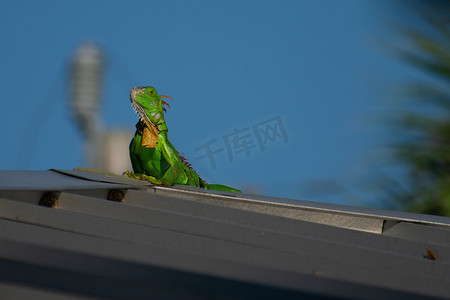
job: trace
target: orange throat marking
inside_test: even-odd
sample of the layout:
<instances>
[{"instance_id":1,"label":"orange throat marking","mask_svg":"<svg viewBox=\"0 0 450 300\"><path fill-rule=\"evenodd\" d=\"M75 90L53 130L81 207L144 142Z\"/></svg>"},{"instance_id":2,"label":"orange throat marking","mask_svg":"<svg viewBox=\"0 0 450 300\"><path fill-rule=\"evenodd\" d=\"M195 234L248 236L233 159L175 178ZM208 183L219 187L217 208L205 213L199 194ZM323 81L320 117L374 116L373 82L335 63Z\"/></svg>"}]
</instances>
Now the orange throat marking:
<instances>
[{"instance_id":1,"label":"orange throat marking","mask_svg":"<svg viewBox=\"0 0 450 300\"><path fill-rule=\"evenodd\" d=\"M156 147L157 143L159 139L157 131L155 127L153 125L150 129L146 126L147 127L144 127L142 135L142 146L147 148L151 148Z\"/></svg>"}]
</instances>

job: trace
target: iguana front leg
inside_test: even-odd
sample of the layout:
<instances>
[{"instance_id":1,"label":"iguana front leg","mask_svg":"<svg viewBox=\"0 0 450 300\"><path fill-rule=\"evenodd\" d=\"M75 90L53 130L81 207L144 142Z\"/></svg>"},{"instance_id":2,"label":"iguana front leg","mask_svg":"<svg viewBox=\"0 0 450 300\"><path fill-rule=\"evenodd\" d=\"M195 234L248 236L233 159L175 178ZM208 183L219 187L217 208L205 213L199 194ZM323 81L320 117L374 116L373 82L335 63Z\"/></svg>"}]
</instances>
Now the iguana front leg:
<instances>
[{"instance_id":1,"label":"iguana front leg","mask_svg":"<svg viewBox=\"0 0 450 300\"><path fill-rule=\"evenodd\" d=\"M153 176L151 176L141 173L135 173L132 171L127 171L129 170L125 171L125 175L126 175L131 178L139 179L140 180L144 180L148 181L153 184L164 185L163 179L159 179ZM170 184L165 184L166 185L172 185Z\"/></svg>"},{"instance_id":2,"label":"iguana front leg","mask_svg":"<svg viewBox=\"0 0 450 300\"><path fill-rule=\"evenodd\" d=\"M133 169L133 172L128 171L124 173L130 177L148 181L154 184L160 184L168 186L172 185L176 179L175 173L177 173L173 168L172 163L165 158L163 153L160 149L165 140L158 140L158 143L156 147L150 147L145 145L146 138L144 138L138 129L133 139L130 144L130 157Z\"/></svg>"}]
</instances>

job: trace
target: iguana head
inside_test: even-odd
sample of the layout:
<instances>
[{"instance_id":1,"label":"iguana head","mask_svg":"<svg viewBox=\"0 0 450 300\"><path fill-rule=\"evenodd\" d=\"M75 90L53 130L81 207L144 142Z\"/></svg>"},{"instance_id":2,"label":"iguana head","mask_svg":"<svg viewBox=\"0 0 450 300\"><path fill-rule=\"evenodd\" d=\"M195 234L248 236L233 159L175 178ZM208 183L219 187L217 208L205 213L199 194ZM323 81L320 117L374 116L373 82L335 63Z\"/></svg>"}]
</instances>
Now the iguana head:
<instances>
[{"instance_id":1,"label":"iguana head","mask_svg":"<svg viewBox=\"0 0 450 300\"><path fill-rule=\"evenodd\" d=\"M166 105L170 108L169 104L160 98L172 98L168 96L160 95L156 92L155 88L149 86L147 87L136 87L130 90L130 98L132 105L139 117L142 122L151 130L156 129L158 133L167 129L167 127L164 118L165 107L162 105Z\"/></svg>"}]
</instances>

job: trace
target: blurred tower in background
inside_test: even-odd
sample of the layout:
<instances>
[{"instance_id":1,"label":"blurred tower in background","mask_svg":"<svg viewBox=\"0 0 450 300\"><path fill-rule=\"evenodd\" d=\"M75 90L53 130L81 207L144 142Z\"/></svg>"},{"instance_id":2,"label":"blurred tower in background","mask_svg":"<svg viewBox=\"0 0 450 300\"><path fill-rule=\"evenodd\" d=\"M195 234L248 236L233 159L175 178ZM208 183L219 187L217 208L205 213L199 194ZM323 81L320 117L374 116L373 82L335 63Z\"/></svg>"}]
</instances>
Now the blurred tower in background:
<instances>
[{"instance_id":1,"label":"blurred tower in background","mask_svg":"<svg viewBox=\"0 0 450 300\"><path fill-rule=\"evenodd\" d=\"M100 132L100 116L99 111L101 96L102 81L104 72L104 57L98 48L92 44L84 44L77 49L70 67L70 80L69 84L70 88L71 111L82 133L84 140L84 163L87 167L96 168L100 168L99 162Z\"/></svg>"},{"instance_id":2,"label":"blurred tower in background","mask_svg":"<svg viewBox=\"0 0 450 300\"><path fill-rule=\"evenodd\" d=\"M105 70L105 61L103 53L92 43L82 45L77 49L73 58L70 64L70 76L69 80L70 98L70 104L71 112L74 116L76 122L82 133L84 141L84 167L92 168L114 172L120 174L131 167L128 151L128 145L133 133L126 130L104 130L102 124L100 113L102 94L103 81Z\"/></svg>"}]
</instances>

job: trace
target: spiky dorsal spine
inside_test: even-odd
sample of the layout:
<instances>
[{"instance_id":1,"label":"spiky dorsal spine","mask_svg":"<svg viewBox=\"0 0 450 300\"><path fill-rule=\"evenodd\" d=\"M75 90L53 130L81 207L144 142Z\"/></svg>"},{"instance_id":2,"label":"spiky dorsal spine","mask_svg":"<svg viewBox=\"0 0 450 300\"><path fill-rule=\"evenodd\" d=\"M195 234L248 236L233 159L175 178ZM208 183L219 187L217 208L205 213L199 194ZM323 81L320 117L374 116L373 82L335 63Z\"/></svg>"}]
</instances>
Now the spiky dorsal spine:
<instances>
[{"instance_id":1,"label":"spiky dorsal spine","mask_svg":"<svg viewBox=\"0 0 450 300\"><path fill-rule=\"evenodd\" d=\"M206 186L207 182L201 178L198 174L193 168L191 164L190 164L186 158L178 153L178 155L185 166L193 172L199 179L200 187L204 188Z\"/></svg>"}]
</instances>

